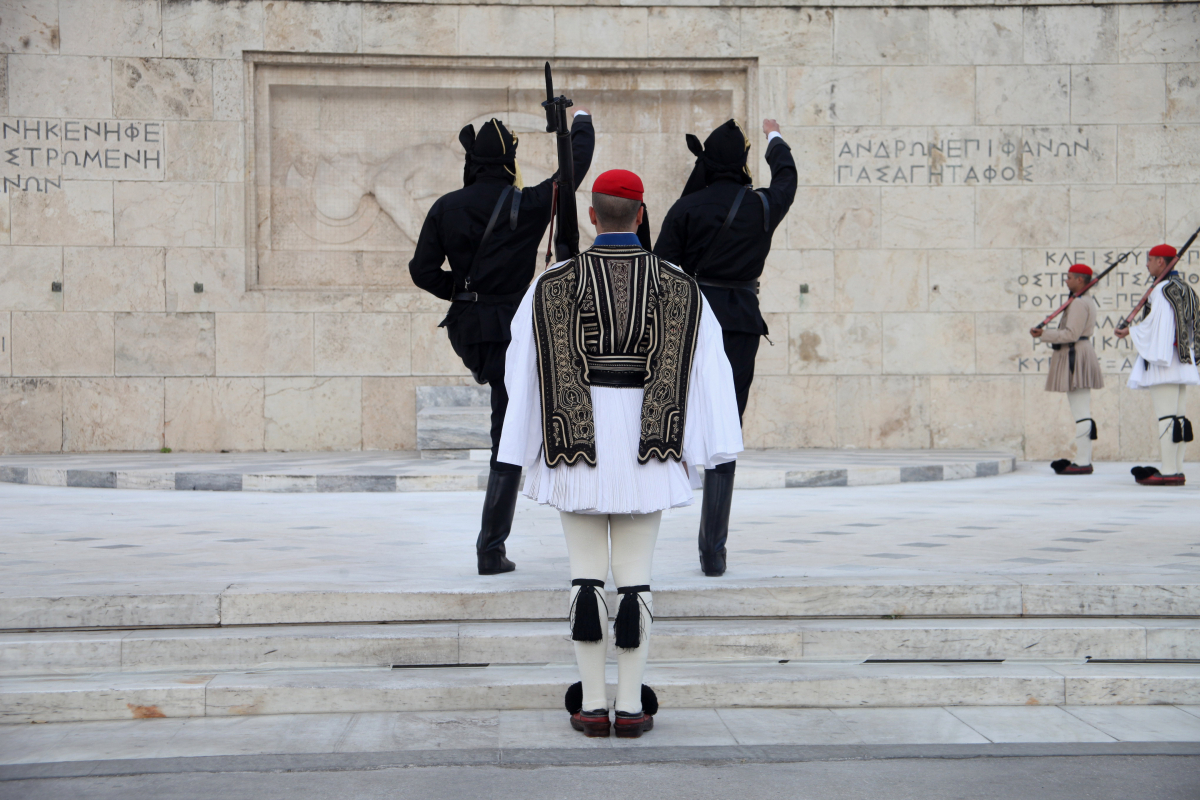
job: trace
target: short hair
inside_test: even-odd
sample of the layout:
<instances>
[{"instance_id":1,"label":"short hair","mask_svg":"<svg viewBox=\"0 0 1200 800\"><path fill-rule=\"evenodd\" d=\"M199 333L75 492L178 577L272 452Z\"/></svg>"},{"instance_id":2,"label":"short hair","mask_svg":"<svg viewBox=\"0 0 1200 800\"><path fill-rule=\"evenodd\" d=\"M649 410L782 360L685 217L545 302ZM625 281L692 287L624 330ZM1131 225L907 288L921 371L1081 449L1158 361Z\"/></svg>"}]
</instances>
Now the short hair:
<instances>
[{"instance_id":1,"label":"short hair","mask_svg":"<svg viewBox=\"0 0 1200 800\"><path fill-rule=\"evenodd\" d=\"M642 204L639 200L619 197L593 192L591 196L591 204L596 214L598 223L606 229L629 229L633 227L638 212Z\"/></svg>"}]
</instances>

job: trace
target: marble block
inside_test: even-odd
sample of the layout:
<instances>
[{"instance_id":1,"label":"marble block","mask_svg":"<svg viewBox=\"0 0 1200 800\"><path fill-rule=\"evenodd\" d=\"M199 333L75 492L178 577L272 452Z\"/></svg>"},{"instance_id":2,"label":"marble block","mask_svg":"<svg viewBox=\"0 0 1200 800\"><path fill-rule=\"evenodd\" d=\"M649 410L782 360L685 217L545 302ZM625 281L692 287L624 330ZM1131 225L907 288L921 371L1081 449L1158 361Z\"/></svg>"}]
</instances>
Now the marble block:
<instances>
[{"instance_id":1,"label":"marble block","mask_svg":"<svg viewBox=\"0 0 1200 800\"><path fill-rule=\"evenodd\" d=\"M654 57L699 57L708 58L737 56L740 52L740 17L738 9L722 8L682 8L658 6L650 9L648 29L649 41L649 56Z\"/></svg>"},{"instance_id":2,"label":"marble block","mask_svg":"<svg viewBox=\"0 0 1200 800\"><path fill-rule=\"evenodd\" d=\"M178 451L256 451L264 448L264 380L260 378L231 378L197 377L193 378L170 378L165 381L164 435L166 446Z\"/></svg>"},{"instance_id":3,"label":"marble block","mask_svg":"<svg viewBox=\"0 0 1200 800\"><path fill-rule=\"evenodd\" d=\"M880 315L871 313L851 314L791 314L789 329L789 371L794 374L880 374L882 364Z\"/></svg>"},{"instance_id":4,"label":"marble block","mask_svg":"<svg viewBox=\"0 0 1200 800\"><path fill-rule=\"evenodd\" d=\"M1137 241L1160 238L1163 234L1164 222L1165 188L1156 186L1075 186L1070 189L1070 227L1072 245L1093 245L1119 247Z\"/></svg>"},{"instance_id":5,"label":"marble block","mask_svg":"<svg viewBox=\"0 0 1200 800\"><path fill-rule=\"evenodd\" d=\"M849 66L806 66L790 68L786 71L787 91L787 120L789 124L801 126L824 125L878 125L881 120L881 100L882 94L880 68ZM764 113L782 114L783 109L773 110L764 109Z\"/></svg>"},{"instance_id":6,"label":"marble block","mask_svg":"<svg viewBox=\"0 0 1200 800\"><path fill-rule=\"evenodd\" d=\"M11 376L11 312L0 312L0 376Z\"/></svg>"},{"instance_id":7,"label":"marble block","mask_svg":"<svg viewBox=\"0 0 1200 800\"><path fill-rule=\"evenodd\" d=\"M224 60L213 63L213 88L214 118L218 120L243 120L245 116L245 74L243 61Z\"/></svg>"},{"instance_id":8,"label":"marble block","mask_svg":"<svg viewBox=\"0 0 1200 800\"><path fill-rule=\"evenodd\" d=\"M968 66L916 66L912 67L883 67L882 72L882 125L925 125L933 121L941 125L972 125L975 121L975 69Z\"/></svg>"},{"instance_id":9,"label":"marble block","mask_svg":"<svg viewBox=\"0 0 1200 800\"><path fill-rule=\"evenodd\" d=\"M136 56L161 56L161 24L158 0L59 0L59 10L61 43L59 52L65 55Z\"/></svg>"},{"instance_id":10,"label":"marble block","mask_svg":"<svg viewBox=\"0 0 1200 800\"><path fill-rule=\"evenodd\" d=\"M910 375L933 374L970 374L975 372L974 315L966 313L915 313L901 314L892 313L882 315L882 333L883 373L888 374Z\"/></svg>"},{"instance_id":11,"label":"marble block","mask_svg":"<svg viewBox=\"0 0 1200 800\"><path fill-rule=\"evenodd\" d=\"M125 58L115 60L113 68L113 115L119 118L148 119L211 119L213 110L212 62L194 59Z\"/></svg>"},{"instance_id":12,"label":"marble block","mask_svg":"<svg viewBox=\"0 0 1200 800\"><path fill-rule=\"evenodd\" d=\"M62 446L62 390L60 381L42 378L0 378L0 430L5 430L5 435L0 437L0 453L58 452Z\"/></svg>"},{"instance_id":13,"label":"marble block","mask_svg":"<svg viewBox=\"0 0 1200 800\"><path fill-rule=\"evenodd\" d=\"M1023 52L1022 13L1020 8L992 7L943 7L929 9L929 63L934 64L1015 64L1021 62Z\"/></svg>"},{"instance_id":14,"label":"marble block","mask_svg":"<svg viewBox=\"0 0 1200 800\"><path fill-rule=\"evenodd\" d=\"M977 68L976 122L982 125L1027 124L1065 124L1071 121L1071 85L1070 66L982 66Z\"/></svg>"},{"instance_id":15,"label":"marble block","mask_svg":"<svg viewBox=\"0 0 1200 800\"><path fill-rule=\"evenodd\" d=\"M1200 125L1129 125L1118 127L1118 151L1120 155L1117 176L1118 183L1143 183L1194 184L1200 181Z\"/></svg>"},{"instance_id":16,"label":"marble block","mask_svg":"<svg viewBox=\"0 0 1200 800\"><path fill-rule=\"evenodd\" d=\"M243 160L245 142L241 123L234 121L170 121L166 124L167 138L171 145L167 155L166 180L192 182L207 181L230 182L244 179Z\"/></svg>"},{"instance_id":17,"label":"marble block","mask_svg":"<svg viewBox=\"0 0 1200 800\"><path fill-rule=\"evenodd\" d=\"M88 312L14 312L12 322L14 343L13 362L14 373L20 376L86 375L112 375L114 359L114 322L112 314Z\"/></svg>"},{"instance_id":18,"label":"marble block","mask_svg":"<svg viewBox=\"0 0 1200 800\"><path fill-rule=\"evenodd\" d=\"M74 378L64 381L63 408L63 450L73 452L124 450L159 450L163 445L164 388L162 378Z\"/></svg>"},{"instance_id":19,"label":"marble block","mask_svg":"<svg viewBox=\"0 0 1200 800\"><path fill-rule=\"evenodd\" d=\"M114 229L116 244L128 246L183 246L188 247L213 246L215 242L215 185L208 183L160 182L117 182L113 188L111 196L114 207Z\"/></svg>"},{"instance_id":20,"label":"marble block","mask_svg":"<svg viewBox=\"0 0 1200 800\"><path fill-rule=\"evenodd\" d=\"M491 392L490 387L475 385L428 385L415 388L416 408L417 412L430 408L463 407L481 407L490 406Z\"/></svg>"},{"instance_id":21,"label":"marble block","mask_svg":"<svg viewBox=\"0 0 1200 800\"><path fill-rule=\"evenodd\" d=\"M418 394L421 389L455 385L470 388L462 384L474 381L469 378L439 378L427 376L409 378L365 376L363 380L363 447L367 450L417 450L416 413L421 408ZM481 402L471 402L467 405L487 405L489 401L485 394Z\"/></svg>"},{"instance_id":22,"label":"marble block","mask_svg":"<svg viewBox=\"0 0 1200 800\"><path fill-rule=\"evenodd\" d=\"M1085 64L1072 67L1072 99L1071 122L1079 124L1144 124L1164 121L1167 108L1165 66L1153 64Z\"/></svg>"},{"instance_id":23,"label":"marble block","mask_svg":"<svg viewBox=\"0 0 1200 800\"><path fill-rule=\"evenodd\" d=\"M974 244L975 230L975 190L971 187L904 187L882 189L881 218L882 247L901 249L933 249L970 247Z\"/></svg>"},{"instance_id":24,"label":"marble block","mask_svg":"<svg viewBox=\"0 0 1200 800\"><path fill-rule=\"evenodd\" d=\"M114 242L114 218L113 183L106 181L61 180L62 187L44 192L22 191L11 196L11 239L14 244L47 245L78 245L111 246Z\"/></svg>"},{"instance_id":25,"label":"marble block","mask_svg":"<svg viewBox=\"0 0 1200 800\"><path fill-rule=\"evenodd\" d=\"M166 310L172 312L225 311L264 311L266 307L266 293L246 291L246 254L241 248L171 248L166 251L165 271L166 275ZM204 287L201 293L194 290L197 283Z\"/></svg>"},{"instance_id":26,"label":"marble block","mask_svg":"<svg viewBox=\"0 0 1200 800\"><path fill-rule=\"evenodd\" d=\"M428 407L417 412L417 445L420 450L490 449L492 445L490 434L491 420L491 406L458 406L454 407Z\"/></svg>"},{"instance_id":27,"label":"marble block","mask_svg":"<svg viewBox=\"0 0 1200 800\"><path fill-rule=\"evenodd\" d=\"M793 447L836 447L837 400L835 396L836 378L832 376L789 375L785 376L765 376L756 380L748 402L743 433L745 447L750 448Z\"/></svg>"},{"instance_id":28,"label":"marble block","mask_svg":"<svg viewBox=\"0 0 1200 800\"><path fill-rule=\"evenodd\" d=\"M929 50L929 22L927 9L879 8L837 8L835 12L834 45L834 62L840 64L928 64Z\"/></svg>"},{"instance_id":29,"label":"marble block","mask_svg":"<svg viewBox=\"0 0 1200 800\"><path fill-rule=\"evenodd\" d=\"M1035 247L1051 247L1067 238L1069 227L1069 190L1065 187L979 187L976 191L976 246L987 248Z\"/></svg>"},{"instance_id":30,"label":"marble block","mask_svg":"<svg viewBox=\"0 0 1200 800\"><path fill-rule=\"evenodd\" d=\"M645 58L648 50L649 9L643 8L595 7L556 7L553 14L555 52L562 54L570 54L574 57L606 57Z\"/></svg>"},{"instance_id":31,"label":"marble block","mask_svg":"<svg viewBox=\"0 0 1200 800\"><path fill-rule=\"evenodd\" d=\"M187 3L167 3L162 6L162 25L163 55L172 58L202 58L233 59L240 58L243 50L259 50L263 48L264 37L263 6L261 2L227 2L223 0L193 0Z\"/></svg>"},{"instance_id":32,"label":"marble block","mask_svg":"<svg viewBox=\"0 0 1200 800\"><path fill-rule=\"evenodd\" d=\"M265 29L264 42L266 49L273 50L330 53L355 53L361 51L362 31L362 3L311 3L294 0L276 0L265 5L264 25Z\"/></svg>"},{"instance_id":33,"label":"marble block","mask_svg":"<svg viewBox=\"0 0 1200 800\"><path fill-rule=\"evenodd\" d=\"M930 446L929 437L930 391L929 379L905 376L854 376L837 378L837 447L926 448Z\"/></svg>"},{"instance_id":34,"label":"marble block","mask_svg":"<svg viewBox=\"0 0 1200 800\"><path fill-rule=\"evenodd\" d=\"M63 291L61 295L65 310L74 311L151 312L164 310L164 264L166 252L163 248L67 247L62 251Z\"/></svg>"},{"instance_id":35,"label":"marble block","mask_svg":"<svg viewBox=\"0 0 1200 800\"><path fill-rule=\"evenodd\" d=\"M392 53L440 55L457 52L458 6L382 4L363 6L363 38L362 49L364 53Z\"/></svg>"},{"instance_id":36,"label":"marble block","mask_svg":"<svg viewBox=\"0 0 1200 800\"><path fill-rule=\"evenodd\" d=\"M1114 5L1063 5L1059 6L1036 6L1023 8L1024 62L1030 64L1090 64L1117 61L1118 45L1118 13L1121 7Z\"/></svg>"},{"instance_id":37,"label":"marble block","mask_svg":"<svg viewBox=\"0 0 1200 800\"><path fill-rule=\"evenodd\" d=\"M0 716L6 723L16 723L121 719L148 719L164 717L192 717L205 715L205 685L212 676L180 675L123 675L119 673L101 673L89 678L70 676L52 677L40 676L15 679L7 684Z\"/></svg>"},{"instance_id":38,"label":"marble block","mask_svg":"<svg viewBox=\"0 0 1200 800\"><path fill-rule=\"evenodd\" d=\"M299 375L310 373L313 368L313 318L311 314L253 313L218 313L217 318L217 337L216 366L218 375Z\"/></svg>"},{"instance_id":39,"label":"marble block","mask_svg":"<svg viewBox=\"0 0 1200 800\"><path fill-rule=\"evenodd\" d=\"M1019 412L1023 409L1024 391L1024 379L1020 376L978 378L934 375L930 380L931 411L930 416L932 448L1004 448L1019 451L1024 443L1024 420Z\"/></svg>"},{"instance_id":40,"label":"marble block","mask_svg":"<svg viewBox=\"0 0 1200 800\"><path fill-rule=\"evenodd\" d=\"M761 64L832 64L834 11L830 8L742 7L740 14L741 53L755 53Z\"/></svg>"},{"instance_id":41,"label":"marble block","mask_svg":"<svg viewBox=\"0 0 1200 800\"><path fill-rule=\"evenodd\" d=\"M928 253L923 250L836 250L834 254L836 295L834 309L840 312L923 311L928 308Z\"/></svg>"},{"instance_id":42,"label":"marble block","mask_svg":"<svg viewBox=\"0 0 1200 800\"><path fill-rule=\"evenodd\" d=\"M114 98L111 59L99 57L32 55L10 55L8 59L9 97L9 114L20 116L62 118L110 119L113 115L113 102Z\"/></svg>"},{"instance_id":43,"label":"marble block","mask_svg":"<svg viewBox=\"0 0 1200 800\"><path fill-rule=\"evenodd\" d=\"M139 314L116 314L115 324L116 356L116 375L213 375L215 368L215 315L211 313Z\"/></svg>"},{"instance_id":44,"label":"marble block","mask_svg":"<svg viewBox=\"0 0 1200 800\"><path fill-rule=\"evenodd\" d=\"M1015 250L963 250L934 250L928 254L929 308L930 312L947 312L964 311L987 312L1012 306L1021 288L1017 280L1021 270L1020 253Z\"/></svg>"},{"instance_id":45,"label":"marble block","mask_svg":"<svg viewBox=\"0 0 1200 800\"><path fill-rule=\"evenodd\" d=\"M298 378L267 377L265 381L264 416L266 421L264 440L265 450L360 450L362 445L362 399L360 378Z\"/></svg>"},{"instance_id":46,"label":"marble block","mask_svg":"<svg viewBox=\"0 0 1200 800\"><path fill-rule=\"evenodd\" d=\"M376 314L355 313L351 314L314 314L315 372L322 375L407 375L411 369L410 338L410 316L402 314Z\"/></svg>"},{"instance_id":47,"label":"marble block","mask_svg":"<svg viewBox=\"0 0 1200 800\"><path fill-rule=\"evenodd\" d=\"M58 247L34 247L15 246L2 248L3 257L0 261L0 308L17 311L63 311L63 293L52 292L52 283L63 279L62 249Z\"/></svg>"},{"instance_id":48,"label":"marble block","mask_svg":"<svg viewBox=\"0 0 1200 800\"><path fill-rule=\"evenodd\" d=\"M57 0L12 0L5 5L5 24L0 30L0 53L57 53L60 45L59 17Z\"/></svg>"},{"instance_id":49,"label":"marble block","mask_svg":"<svg viewBox=\"0 0 1200 800\"><path fill-rule=\"evenodd\" d=\"M1119 51L1120 62L1200 62L1200 39L1194 33L1200 22L1200 8L1194 3L1129 5L1121 8L1121 27Z\"/></svg>"}]
</instances>

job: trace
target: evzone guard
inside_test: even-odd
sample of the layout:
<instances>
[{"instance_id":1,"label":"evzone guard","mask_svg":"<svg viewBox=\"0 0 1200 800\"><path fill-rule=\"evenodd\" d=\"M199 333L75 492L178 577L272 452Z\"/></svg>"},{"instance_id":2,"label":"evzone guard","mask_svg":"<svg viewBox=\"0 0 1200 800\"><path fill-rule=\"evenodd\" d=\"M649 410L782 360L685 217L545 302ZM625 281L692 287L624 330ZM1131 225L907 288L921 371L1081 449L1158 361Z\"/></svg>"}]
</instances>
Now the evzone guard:
<instances>
[{"instance_id":1,"label":"evzone guard","mask_svg":"<svg viewBox=\"0 0 1200 800\"><path fill-rule=\"evenodd\" d=\"M538 245L551 220L554 177L531 187L523 187L516 155L518 140L500 120L492 119L477 132L469 124L460 131L459 140L466 152L462 189L445 194L434 203L424 222L409 269L415 285L452 304L439 326L446 328L451 345L478 383L490 385L492 454L477 549L478 574L487 575L512 571L516 566L506 556L505 542L511 529L520 480L520 468L497 459L496 455L509 398L505 390L505 351L508 346L510 325L525 290L534 276ZM575 187L581 184L590 166L596 138L588 111L577 109L569 132ZM448 260L449 272L441 267Z\"/></svg>"},{"instance_id":2,"label":"evzone guard","mask_svg":"<svg viewBox=\"0 0 1200 800\"><path fill-rule=\"evenodd\" d=\"M1155 280L1151 289L1130 315L1118 325L1114 333L1120 338L1129 337L1138 355L1128 382L1129 388L1150 390L1161 454L1161 469L1147 466L1135 466L1131 471L1138 484L1162 486L1184 485L1183 463L1186 444L1193 439L1192 425L1185 415L1186 387L1200 384L1196 358L1200 355L1200 344L1197 340L1200 311L1196 292L1189 286L1185 277L1175 267L1181 255L1196 238L1195 233L1179 253L1169 244L1158 244L1148 252L1147 269ZM1140 322L1129 327L1130 321L1137 313L1143 302L1146 310Z\"/></svg>"},{"instance_id":3,"label":"evzone guard","mask_svg":"<svg viewBox=\"0 0 1200 800\"><path fill-rule=\"evenodd\" d=\"M525 294L513 320L504 376L510 402L497 459L526 470L525 495L559 510L569 556L571 576L569 619L581 681L566 692L571 725L589 736L637 737L652 728L657 702L642 682L653 619L652 563L662 510L689 505L705 471L733 461L743 448L733 376L723 347L721 325L693 277L642 247L635 232L642 219L643 182L632 172L612 169L595 179L588 213L598 233L593 247L548 269ZM614 721L610 721L605 672L609 614L604 592L610 569L619 599L614 628L618 670Z\"/></svg>"},{"instance_id":4,"label":"evzone guard","mask_svg":"<svg viewBox=\"0 0 1200 800\"><path fill-rule=\"evenodd\" d=\"M755 360L761 337L770 333L758 307L758 284L775 232L793 203L797 186L797 173L793 157L774 120L765 119L762 127L767 139L765 159L772 170L770 188L753 189L746 160L751 144L734 119L726 122L711 133L702 146L698 138L688 133L685 141L697 160L681 195L665 216L654 250L656 256L681 267L696 280L722 328L723 347L733 370L739 418L744 414L754 374ZM699 539L700 567L706 576L721 576L726 570L728 527L734 482L735 462L729 461L705 472Z\"/></svg>"},{"instance_id":5,"label":"evzone guard","mask_svg":"<svg viewBox=\"0 0 1200 800\"><path fill-rule=\"evenodd\" d=\"M1085 293L1096 282L1091 267L1085 264L1074 264L1069 268L1066 281L1070 296L1056 329L1045 329L1046 321L1030 330L1031 335L1052 346L1054 351L1051 357L1045 391L1066 394L1074 423L1076 451L1074 461L1063 458L1052 462L1050 466L1059 475L1092 474L1092 442L1097 439L1097 427L1090 410L1091 390L1104 387L1103 374L1091 340L1097 321L1097 304Z\"/></svg>"}]
</instances>

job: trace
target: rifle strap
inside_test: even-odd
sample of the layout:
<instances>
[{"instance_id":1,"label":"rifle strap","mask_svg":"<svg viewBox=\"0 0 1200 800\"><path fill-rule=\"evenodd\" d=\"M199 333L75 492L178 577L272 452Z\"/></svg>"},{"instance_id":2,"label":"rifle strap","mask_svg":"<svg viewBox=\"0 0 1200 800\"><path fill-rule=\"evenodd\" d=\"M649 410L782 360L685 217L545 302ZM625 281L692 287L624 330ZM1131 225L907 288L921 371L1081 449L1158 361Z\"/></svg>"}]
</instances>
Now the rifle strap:
<instances>
[{"instance_id":1,"label":"rifle strap","mask_svg":"<svg viewBox=\"0 0 1200 800\"><path fill-rule=\"evenodd\" d=\"M464 284L465 290L469 292L471 283L482 252L485 246L490 239L498 219L503 205L506 199L515 188L512 184L503 190L494 207L479 244L472 259ZM516 211L510 213L510 225L515 228ZM519 197L519 191L513 202L515 210Z\"/></svg>"},{"instance_id":2,"label":"rifle strap","mask_svg":"<svg viewBox=\"0 0 1200 800\"><path fill-rule=\"evenodd\" d=\"M736 197L721 227L710 242L702 258L697 264L693 274L698 277L704 268L709 264L716 250L716 245L722 241L736 215L746 193L751 188L747 185L743 185Z\"/></svg>"}]
</instances>

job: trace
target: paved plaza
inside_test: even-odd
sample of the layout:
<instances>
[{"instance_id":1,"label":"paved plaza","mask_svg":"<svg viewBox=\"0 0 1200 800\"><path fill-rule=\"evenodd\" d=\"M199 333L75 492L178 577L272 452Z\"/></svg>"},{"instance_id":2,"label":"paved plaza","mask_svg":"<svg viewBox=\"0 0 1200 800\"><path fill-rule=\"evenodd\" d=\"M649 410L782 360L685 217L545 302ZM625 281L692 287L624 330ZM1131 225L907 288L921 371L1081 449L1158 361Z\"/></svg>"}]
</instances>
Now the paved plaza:
<instances>
[{"instance_id":1,"label":"paved plaza","mask_svg":"<svg viewBox=\"0 0 1200 800\"><path fill-rule=\"evenodd\" d=\"M568 576L567 557L557 511L520 498L508 551L519 569L511 575L477 577L474 550L482 492L289 494L123 491L0 484L0 525L3 529L0 597L93 587L183 588L259 584L371 586L409 590L562 588ZM1027 582L1064 579L1085 582L1121 576L1200 584L1200 483L1177 488L1135 486L1125 464L1101 463L1092 477L1055 477L1044 464L1021 463L1013 474L970 480L876 486L737 491L734 498L728 574L720 580L701 576L695 552L699 505L665 512L655 559L655 587L702 588L801 579L905 580L923 578Z\"/></svg>"}]
</instances>

